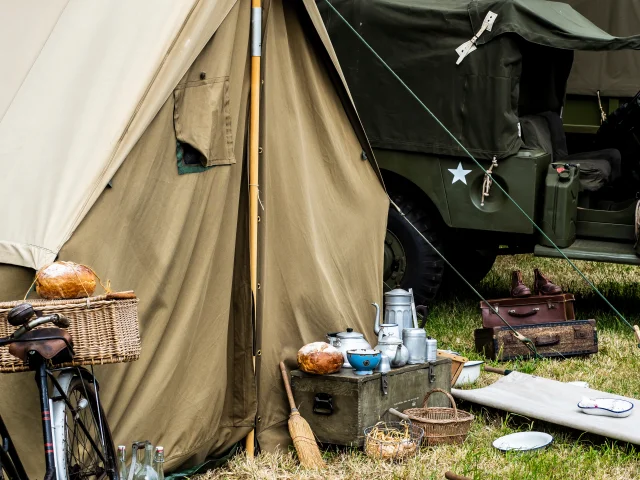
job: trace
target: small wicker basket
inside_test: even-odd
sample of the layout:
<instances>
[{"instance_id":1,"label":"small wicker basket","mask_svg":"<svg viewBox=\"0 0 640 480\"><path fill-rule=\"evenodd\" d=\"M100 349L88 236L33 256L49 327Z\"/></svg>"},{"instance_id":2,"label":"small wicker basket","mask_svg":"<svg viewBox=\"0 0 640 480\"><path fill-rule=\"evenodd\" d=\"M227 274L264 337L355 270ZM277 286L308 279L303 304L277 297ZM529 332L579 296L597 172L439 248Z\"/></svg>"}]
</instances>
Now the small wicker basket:
<instances>
[{"instance_id":1,"label":"small wicker basket","mask_svg":"<svg viewBox=\"0 0 640 480\"><path fill-rule=\"evenodd\" d=\"M404 410L403 413L408 416L414 425L418 426L424 431L423 446L433 446L443 444L458 444L463 443L467 436L471 426L474 416L468 412L457 409L454 398L447 392L441 389L436 388L426 394L423 401L423 407ZM453 408L445 407L427 407L429 397L435 392L439 392L447 395Z\"/></svg>"},{"instance_id":2,"label":"small wicker basket","mask_svg":"<svg viewBox=\"0 0 640 480\"><path fill-rule=\"evenodd\" d=\"M45 313L58 313L67 317L71 322L67 330L71 334L75 353L73 361L62 366L77 366L130 362L139 359L141 348L137 309L138 300L133 292L122 292L86 298L61 300L49 300L35 299L26 301L0 302L0 337L9 336L16 328L7 323L8 312L17 305L27 302ZM28 370L28 366L20 360L9 353L7 346L0 348L0 373L24 372Z\"/></svg>"},{"instance_id":3,"label":"small wicker basket","mask_svg":"<svg viewBox=\"0 0 640 480\"><path fill-rule=\"evenodd\" d=\"M364 430L365 438L365 452L367 456L376 459L394 461L401 461L405 459L416 455L419 450L422 438L424 433L421 429L411 423L412 422L378 422L375 426L368 427Z\"/></svg>"}]
</instances>

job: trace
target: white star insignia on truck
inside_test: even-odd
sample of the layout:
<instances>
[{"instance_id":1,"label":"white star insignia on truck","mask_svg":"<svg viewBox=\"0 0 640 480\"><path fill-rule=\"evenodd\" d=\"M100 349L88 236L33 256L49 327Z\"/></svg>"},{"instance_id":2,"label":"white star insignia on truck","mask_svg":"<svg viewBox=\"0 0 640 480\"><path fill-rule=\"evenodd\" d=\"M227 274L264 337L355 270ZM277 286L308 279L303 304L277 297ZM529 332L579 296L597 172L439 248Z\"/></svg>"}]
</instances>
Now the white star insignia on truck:
<instances>
[{"instance_id":1,"label":"white star insignia on truck","mask_svg":"<svg viewBox=\"0 0 640 480\"><path fill-rule=\"evenodd\" d=\"M457 183L455 182L459 181L463 182L466 186L467 182L466 179L466 175L472 171L463 169L461 161L456 169L448 169L453 175L452 184Z\"/></svg>"}]
</instances>

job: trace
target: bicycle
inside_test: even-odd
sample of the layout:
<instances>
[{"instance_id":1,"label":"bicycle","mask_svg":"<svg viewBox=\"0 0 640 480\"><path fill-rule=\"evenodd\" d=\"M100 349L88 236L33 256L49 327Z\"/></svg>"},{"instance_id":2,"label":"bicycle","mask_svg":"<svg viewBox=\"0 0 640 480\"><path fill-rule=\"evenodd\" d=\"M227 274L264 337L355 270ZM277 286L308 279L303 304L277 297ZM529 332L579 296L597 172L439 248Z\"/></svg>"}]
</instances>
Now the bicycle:
<instances>
[{"instance_id":1,"label":"bicycle","mask_svg":"<svg viewBox=\"0 0 640 480\"><path fill-rule=\"evenodd\" d=\"M8 323L17 328L10 336L0 338L0 346L9 346L9 353L28 364L29 370L34 371L40 398L46 469L44 480L79 480L83 479L118 480L115 450L110 430L100 402L98 393L99 387L93 373L82 367L61 367L72 361L74 354L71 335L64 329L69 326L69 319L59 314L44 315L27 302L13 308L8 315ZM4 422L0 415L0 480L29 480ZM50 323L55 327L34 328Z\"/></svg>"}]
</instances>

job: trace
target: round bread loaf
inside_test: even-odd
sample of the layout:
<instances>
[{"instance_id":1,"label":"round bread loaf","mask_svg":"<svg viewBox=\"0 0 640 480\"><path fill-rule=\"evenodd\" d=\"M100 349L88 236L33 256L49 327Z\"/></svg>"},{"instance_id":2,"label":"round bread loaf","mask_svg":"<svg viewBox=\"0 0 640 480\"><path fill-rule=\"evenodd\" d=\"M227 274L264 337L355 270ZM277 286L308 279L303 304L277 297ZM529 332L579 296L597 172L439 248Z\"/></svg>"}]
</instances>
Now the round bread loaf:
<instances>
[{"instance_id":1,"label":"round bread loaf","mask_svg":"<svg viewBox=\"0 0 640 480\"><path fill-rule=\"evenodd\" d=\"M299 368L303 371L309 373L322 375L327 374L334 373L340 370L344 362L343 354L339 350L325 342L314 342L304 346L298 351L297 358Z\"/></svg>"},{"instance_id":2,"label":"round bread loaf","mask_svg":"<svg viewBox=\"0 0 640 480\"><path fill-rule=\"evenodd\" d=\"M70 262L58 261L44 267L37 273L35 282L36 290L39 296L45 299L70 299L90 296L94 293L96 286L96 279L92 270L86 266Z\"/></svg>"}]
</instances>

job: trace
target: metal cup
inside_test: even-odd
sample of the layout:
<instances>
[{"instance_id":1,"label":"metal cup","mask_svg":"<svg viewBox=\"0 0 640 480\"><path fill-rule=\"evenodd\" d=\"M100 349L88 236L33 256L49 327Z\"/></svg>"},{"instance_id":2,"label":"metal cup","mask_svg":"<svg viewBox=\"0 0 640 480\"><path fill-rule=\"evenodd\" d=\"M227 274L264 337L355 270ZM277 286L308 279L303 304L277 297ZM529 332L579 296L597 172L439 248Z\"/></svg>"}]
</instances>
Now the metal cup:
<instances>
[{"instance_id":1,"label":"metal cup","mask_svg":"<svg viewBox=\"0 0 640 480\"><path fill-rule=\"evenodd\" d=\"M424 329L418 328L405 328L402 332L402 336L403 342L409 352L409 357L408 364L416 364L425 363L426 359L425 354L425 349L426 333Z\"/></svg>"}]
</instances>

